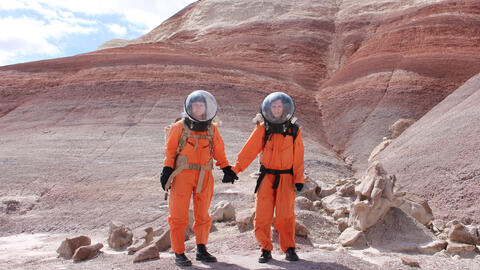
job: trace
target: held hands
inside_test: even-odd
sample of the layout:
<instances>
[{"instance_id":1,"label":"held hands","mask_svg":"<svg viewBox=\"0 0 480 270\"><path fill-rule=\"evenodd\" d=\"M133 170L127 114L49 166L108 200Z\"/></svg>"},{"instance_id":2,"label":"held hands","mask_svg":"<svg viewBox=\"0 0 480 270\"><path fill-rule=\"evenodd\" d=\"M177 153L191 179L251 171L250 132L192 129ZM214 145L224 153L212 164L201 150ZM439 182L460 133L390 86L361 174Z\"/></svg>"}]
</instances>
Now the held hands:
<instances>
[{"instance_id":1,"label":"held hands","mask_svg":"<svg viewBox=\"0 0 480 270\"><path fill-rule=\"evenodd\" d=\"M227 166L223 168L222 169L223 173L224 171L224 176L222 180L223 183L227 183L231 182L233 184L235 180L238 180L238 176L236 174L231 168L231 166Z\"/></svg>"},{"instance_id":2,"label":"held hands","mask_svg":"<svg viewBox=\"0 0 480 270\"><path fill-rule=\"evenodd\" d=\"M164 166L160 177L160 181L163 189L165 190L165 186L168 180L168 179L172 173L173 172L173 168L166 166Z\"/></svg>"},{"instance_id":3,"label":"held hands","mask_svg":"<svg viewBox=\"0 0 480 270\"><path fill-rule=\"evenodd\" d=\"M301 191L303 189L304 185L303 183L295 183L295 188L296 186L297 191Z\"/></svg>"}]
</instances>

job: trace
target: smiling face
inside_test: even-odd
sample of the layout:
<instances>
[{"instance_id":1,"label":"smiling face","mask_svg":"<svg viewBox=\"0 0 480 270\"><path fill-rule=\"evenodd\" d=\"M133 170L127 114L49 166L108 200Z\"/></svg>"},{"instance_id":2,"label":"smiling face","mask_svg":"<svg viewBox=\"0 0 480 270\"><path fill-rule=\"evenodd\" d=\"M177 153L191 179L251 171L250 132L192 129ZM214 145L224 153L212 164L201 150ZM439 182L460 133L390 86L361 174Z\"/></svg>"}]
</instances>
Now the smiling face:
<instances>
[{"instance_id":1,"label":"smiling face","mask_svg":"<svg viewBox=\"0 0 480 270\"><path fill-rule=\"evenodd\" d=\"M205 104L204 102L196 101L192 103L192 108L191 106L192 113L194 118L200 120L204 120L205 116Z\"/></svg>"},{"instance_id":2,"label":"smiling face","mask_svg":"<svg viewBox=\"0 0 480 270\"><path fill-rule=\"evenodd\" d=\"M278 99L278 100L271 102L271 111L273 116L277 119L281 118L283 111L283 105L282 100Z\"/></svg>"}]
</instances>

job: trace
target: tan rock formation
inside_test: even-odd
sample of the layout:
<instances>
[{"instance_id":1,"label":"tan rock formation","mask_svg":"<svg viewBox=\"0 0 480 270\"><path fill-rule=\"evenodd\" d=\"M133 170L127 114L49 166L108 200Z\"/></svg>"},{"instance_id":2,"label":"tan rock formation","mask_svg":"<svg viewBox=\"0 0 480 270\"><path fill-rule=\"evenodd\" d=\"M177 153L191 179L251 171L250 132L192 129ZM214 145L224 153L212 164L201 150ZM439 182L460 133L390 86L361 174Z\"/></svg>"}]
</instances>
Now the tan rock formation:
<instances>
[{"instance_id":1,"label":"tan rock formation","mask_svg":"<svg viewBox=\"0 0 480 270\"><path fill-rule=\"evenodd\" d=\"M367 170L365 176L361 179L361 183L354 189L357 196L351 207L349 221L349 225L354 227L356 230L363 231L374 225L382 218L383 218L391 207L398 207L405 201L394 193L394 188L395 178L391 176L387 176L387 174L379 162L374 162Z\"/></svg>"},{"instance_id":2,"label":"tan rock formation","mask_svg":"<svg viewBox=\"0 0 480 270\"><path fill-rule=\"evenodd\" d=\"M437 219L450 220L468 218L477 223L480 222L480 195L480 187L477 183L480 179L480 164L477 157L480 153L480 122L478 107L480 103L480 75L476 75L446 98L395 140L383 151L376 157L384 166L388 172L396 175L398 179L397 185L402 186L402 191L417 195L428 201Z\"/></svg>"}]
</instances>

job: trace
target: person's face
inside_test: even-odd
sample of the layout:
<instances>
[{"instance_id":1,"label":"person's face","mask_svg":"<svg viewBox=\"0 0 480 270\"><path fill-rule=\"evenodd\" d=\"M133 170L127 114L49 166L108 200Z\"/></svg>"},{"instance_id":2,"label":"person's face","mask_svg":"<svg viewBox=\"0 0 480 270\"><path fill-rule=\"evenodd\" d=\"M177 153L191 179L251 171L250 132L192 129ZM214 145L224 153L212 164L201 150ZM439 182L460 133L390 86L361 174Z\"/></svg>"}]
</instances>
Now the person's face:
<instances>
[{"instance_id":1,"label":"person's face","mask_svg":"<svg viewBox=\"0 0 480 270\"><path fill-rule=\"evenodd\" d=\"M278 119L279 118L282 116L283 110L283 104L281 100L277 100L271 103L271 110L274 117Z\"/></svg>"},{"instance_id":2,"label":"person's face","mask_svg":"<svg viewBox=\"0 0 480 270\"><path fill-rule=\"evenodd\" d=\"M205 103L198 101L194 101L192 105L192 111L194 118L201 120L203 120L205 111Z\"/></svg>"}]
</instances>

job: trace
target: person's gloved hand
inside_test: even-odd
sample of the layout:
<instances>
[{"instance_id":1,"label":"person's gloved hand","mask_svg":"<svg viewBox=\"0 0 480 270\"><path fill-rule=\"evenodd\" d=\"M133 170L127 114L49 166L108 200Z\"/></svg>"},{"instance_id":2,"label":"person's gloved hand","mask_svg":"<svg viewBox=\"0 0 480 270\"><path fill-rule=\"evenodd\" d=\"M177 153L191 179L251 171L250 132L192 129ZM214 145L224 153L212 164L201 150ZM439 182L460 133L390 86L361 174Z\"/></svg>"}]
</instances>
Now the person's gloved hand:
<instances>
[{"instance_id":1,"label":"person's gloved hand","mask_svg":"<svg viewBox=\"0 0 480 270\"><path fill-rule=\"evenodd\" d=\"M304 185L303 183L295 183L295 188L296 186L297 191L301 191L303 189Z\"/></svg>"},{"instance_id":2,"label":"person's gloved hand","mask_svg":"<svg viewBox=\"0 0 480 270\"><path fill-rule=\"evenodd\" d=\"M164 166L160 178L161 184L163 189L165 190L165 186L169 178L173 171L173 168L166 166Z\"/></svg>"},{"instance_id":3,"label":"person's gloved hand","mask_svg":"<svg viewBox=\"0 0 480 270\"><path fill-rule=\"evenodd\" d=\"M227 183L231 182L233 184L236 179L237 181L238 177L235 172L231 169L231 166L227 166L223 168L222 169L223 173L224 171L224 176L222 180L223 183Z\"/></svg>"}]
</instances>

